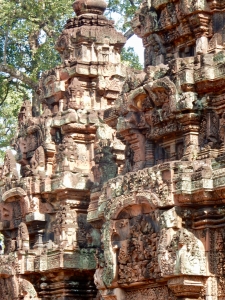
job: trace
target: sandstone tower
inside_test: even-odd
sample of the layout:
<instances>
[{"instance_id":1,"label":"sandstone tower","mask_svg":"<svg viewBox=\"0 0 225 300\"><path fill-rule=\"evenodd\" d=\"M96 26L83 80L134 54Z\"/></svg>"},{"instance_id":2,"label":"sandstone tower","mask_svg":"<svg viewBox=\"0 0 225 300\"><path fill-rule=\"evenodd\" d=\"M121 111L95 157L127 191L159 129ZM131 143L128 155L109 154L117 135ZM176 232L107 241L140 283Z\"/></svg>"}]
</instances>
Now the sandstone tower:
<instances>
[{"instance_id":1,"label":"sandstone tower","mask_svg":"<svg viewBox=\"0 0 225 300\"><path fill-rule=\"evenodd\" d=\"M8 150L1 170L0 187L0 244L2 248L0 258L0 300L37 300L166 300L225 300L225 292L225 82L225 0L158 0L144 1L134 17L132 24L134 32L142 38L145 49L145 67L143 71L134 71L120 63L120 52L125 42L123 35L115 30L113 22L106 19L103 14L106 8L105 0L76 0L73 5L76 16L68 21L56 45L62 60L62 65L43 74L39 84L39 101L42 107L40 116L34 116L32 105L28 100L23 103L18 118L18 129L13 142L17 155Z\"/></svg>"},{"instance_id":2,"label":"sandstone tower","mask_svg":"<svg viewBox=\"0 0 225 300\"><path fill-rule=\"evenodd\" d=\"M62 64L54 69L44 73L39 83L39 99L42 109L40 116L33 116L31 101L24 101L18 117L18 131L13 142L17 153L15 158L11 151L7 151L1 174L0 230L4 237L3 253L0 257L0 300L35 299L56 299L60 300L79 299L94 299L97 293L93 278L96 266L95 256L96 250L100 245L100 232L87 222L87 209L89 204L90 192L95 177L99 177L94 161L95 145L96 136L103 137L107 129L103 122L103 113L119 95L127 69L120 64L120 52L125 42L123 35L114 29L113 22L106 19L103 15L107 5L104 0L76 0L73 6L77 16L69 20L57 42L56 47L61 56ZM125 145L118 140L112 155L115 159L107 180L117 175L117 165L123 163ZM19 175L16 163L21 166Z\"/></svg>"}]
</instances>

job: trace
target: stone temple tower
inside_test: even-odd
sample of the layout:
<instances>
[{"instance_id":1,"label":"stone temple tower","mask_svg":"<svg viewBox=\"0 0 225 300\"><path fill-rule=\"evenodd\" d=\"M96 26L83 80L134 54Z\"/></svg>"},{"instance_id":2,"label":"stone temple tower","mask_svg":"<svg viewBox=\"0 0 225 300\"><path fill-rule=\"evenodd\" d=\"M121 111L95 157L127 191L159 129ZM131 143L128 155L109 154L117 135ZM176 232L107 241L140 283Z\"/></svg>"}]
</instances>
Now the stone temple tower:
<instances>
[{"instance_id":1,"label":"stone temple tower","mask_svg":"<svg viewBox=\"0 0 225 300\"><path fill-rule=\"evenodd\" d=\"M92 189L88 220L92 224L100 224L102 246L98 253L97 269L95 273L95 281L102 299L188 300L192 299L211 300L225 300L225 222L225 171L224 167L225 159L225 112L225 1L221 0L152 0L143 2L134 17L132 24L134 32L142 38L145 51L145 68L143 73L127 76L120 95L112 107L105 110L104 115L105 122L117 131L117 136L126 144L124 166L118 176Z\"/></svg>"},{"instance_id":2,"label":"stone temple tower","mask_svg":"<svg viewBox=\"0 0 225 300\"><path fill-rule=\"evenodd\" d=\"M13 143L17 156L8 150L0 174L0 245L2 249L0 257L0 300L6 300L83 300L225 300L225 80L225 0L144 0L132 21L133 31L142 38L145 51L145 69L141 71L131 70L120 63L120 52L125 42L123 35L115 30L113 22L106 19L103 14L106 8L105 0L76 0L73 5L76 16L68 21L56 44L62 60L61 65L43 74L39 84L39 101L42 108L40 116L33 116L34 106L28 101L24 101L18 117L18 128Z\"/></svg>"},{"instance_id":3,"label":"stone temple tower","mask_svg":"<svg viewBox=\"0 0 225 300\"><path fill-rule=\"evenodd\" d=\"M6 152L4 164L1 168L0 190L0 229L4 240L3 253L0 257L0 300L35 299L67 300L72 299L94 299L97 293L93 277L96 268L95 253L100 244L100 231L87 223L87 209L89 204L90 192L95 177L97 185L102 179L102 173L109 179L117 175L118 166L122 165L124 145L114 135L114 131L103 123L103 111L113 103L120 93L127 69L120 64L120 52L125 42L123 35L115 30L113 23L103 16L106 6L105 0L76 0L73 5L76 16L68 21L56 45L61 57L62 63L56 68L44 73L39 83L39 99L42 109L39 117L32 115L33 108L29 100L23 103L18 118L18 129L13 143L17 153L15 158L10 150ZM96 141L96 136L103 138L110 133L116 142L112 152L107 153L112 160L109 173L103 169L100 148ZM93 156L97 150L99 159ZM18 174L18 165L21 166Z\"/></svg>"}]
</instances>

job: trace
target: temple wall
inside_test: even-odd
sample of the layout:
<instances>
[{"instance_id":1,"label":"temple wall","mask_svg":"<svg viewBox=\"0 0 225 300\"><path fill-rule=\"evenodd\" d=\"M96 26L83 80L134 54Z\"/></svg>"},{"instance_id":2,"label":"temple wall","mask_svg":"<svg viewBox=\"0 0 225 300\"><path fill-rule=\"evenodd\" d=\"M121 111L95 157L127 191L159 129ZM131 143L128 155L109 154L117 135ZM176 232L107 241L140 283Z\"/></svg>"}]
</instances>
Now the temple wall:
<instances>
[{"instance_id":1,"label":"temple wall","mask_svg":"<svg viewBox=\"0 0 225 300\"><path fill-rule=\"evenodd\" d=\"M103 14L106 8L105 0L76 0L73 5L76 16L68 21L56 43L62 62L59 66L42 74L39 84L38 92L41 108L40 115L33 115L34 108L28 100L24 101L18 116L18 127L13 143L16 155L7 149L0 175L0 244L2 248L0 258L0 300L34 299L39 300L68 300L72 299L107 300L191 300L225 300L225 262L225 113L225 51L224 47L225 1L154 0L144 1L134 16L132 26L135 33L142 38L145 49L145 67L143 71L132 70L121 63L120 53L126 39ZM20 163L20 174L16 165Z\"/></svg>"}]
</instances>

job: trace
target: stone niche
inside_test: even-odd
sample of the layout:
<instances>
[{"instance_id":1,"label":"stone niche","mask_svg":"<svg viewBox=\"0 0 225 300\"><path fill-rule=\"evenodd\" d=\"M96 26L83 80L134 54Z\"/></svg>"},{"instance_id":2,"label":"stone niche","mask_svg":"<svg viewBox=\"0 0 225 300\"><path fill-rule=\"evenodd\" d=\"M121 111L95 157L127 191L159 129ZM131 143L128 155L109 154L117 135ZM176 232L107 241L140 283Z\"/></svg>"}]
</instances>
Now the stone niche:
<instances>
[{"instance_id":1,"label":"stone niche","mask_svg":"<svg viewBox=\"0 0 225 300\"><path fill-rule=\"evenodd\" d=\"M145 70L137 76L131 74L125 78L120 96L111 108L107 108L104 113L104 121L116 131L118 136L125 145L125 158L124 163L117 176L92 188L87 218L90 223L101 229L101 245L97 257L97 269L95 273L95 283L99 291L98 299L193 299L210 300L225 299L223 284L224 280L224 182L224 126L225 88L223 64L225 60L224 37L224 1L157 1L143 1L133 20L132 25L135 34L142 38L145 51Z\"/></svg>"},{"instance_id":2,"label":"stone niche","mask_svg":"<svg viewBox=\"0 0 225 300\"><path fill-rule=\"evenodd\" d=\"M111 300L225 300L225 131L225 78L224 19L225 0L174 0L161 0L143 1L133 18L132 29L142 39L145 50L145 65L142 71L133 70L121 63L120 52L126 41L123 35L115 30L113 21L107 19L104 15L106 4L104 0L76 0L73 5L76 16L68 20L55 46L61 57L61 65L42 74L37 88L40 112L26 99L22 105L18 117L18 128L12 142L16 155L10 150L6 150L4 162L0 169L0 300L19 300L23 299L46 300Z\"/></svg>"}]
</instances>

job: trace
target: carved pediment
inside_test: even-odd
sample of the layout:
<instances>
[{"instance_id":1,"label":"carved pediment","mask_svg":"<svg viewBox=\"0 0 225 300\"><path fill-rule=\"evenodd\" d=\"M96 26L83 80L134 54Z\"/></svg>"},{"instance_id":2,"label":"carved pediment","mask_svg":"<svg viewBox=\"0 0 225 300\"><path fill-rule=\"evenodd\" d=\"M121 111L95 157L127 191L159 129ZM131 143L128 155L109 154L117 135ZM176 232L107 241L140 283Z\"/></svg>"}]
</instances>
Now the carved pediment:
<instances>
[{"instance_id":1,"label":"carved pediment","mask_svg":"<svg viewBox=\"0 0 225 300\"><path fill-rule=\"evenodd\" d=\"M144 89L149 93L149 96L157 108L158 107L162 107L163 104L168 102L170 106L171 111L175 111L176 109L177 95L177 90L175 85L167 76L162 79L155 80L153 83L148 83L144 85Z\"/></svg>"}]
</instances>

